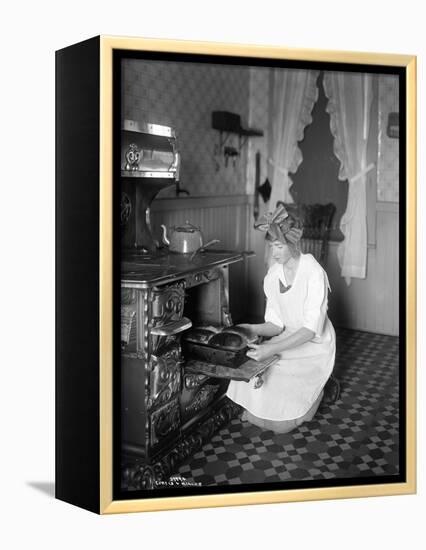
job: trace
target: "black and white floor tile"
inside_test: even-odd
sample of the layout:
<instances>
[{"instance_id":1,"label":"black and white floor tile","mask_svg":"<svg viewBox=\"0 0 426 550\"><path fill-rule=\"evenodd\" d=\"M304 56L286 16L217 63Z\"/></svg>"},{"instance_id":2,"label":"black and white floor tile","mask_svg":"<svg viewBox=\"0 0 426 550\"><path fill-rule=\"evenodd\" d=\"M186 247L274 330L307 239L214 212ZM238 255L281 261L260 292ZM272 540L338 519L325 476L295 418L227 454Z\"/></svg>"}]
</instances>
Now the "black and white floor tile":
<instances>
[{"instance_id":1,"label":"black and white floor tile","mask_svg":"<svg viewBox=\"0 0 426 550\"><path fill-rule=\"evenodd\" d=\"M399 340L395 337L340 329L337 334L337 353L334 373L341 383L341 397L334 405L321 404L314 419L288 434L275 434L270 431L264 431L246 422L235 419L212 438L190 461L179 468L178 474L204 486L271 482L278 481L322 480L399 474Z\"/></svg>"}]
</instances>

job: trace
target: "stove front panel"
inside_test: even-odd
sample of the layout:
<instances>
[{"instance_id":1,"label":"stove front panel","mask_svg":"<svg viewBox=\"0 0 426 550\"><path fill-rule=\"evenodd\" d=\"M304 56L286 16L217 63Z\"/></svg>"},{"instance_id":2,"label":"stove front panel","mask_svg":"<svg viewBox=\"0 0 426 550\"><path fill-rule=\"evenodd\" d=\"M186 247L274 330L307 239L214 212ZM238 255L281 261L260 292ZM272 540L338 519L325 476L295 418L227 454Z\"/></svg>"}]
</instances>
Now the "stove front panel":
<instances>
[{"instance_id":1,"label":"stove front panel","mask_svg":"<svg viewBox=\"0 0 426 550\"><path fill-rule=\"evenodd\" d=\"M196 325L222 327L232 323L229 311L228 282L227 265L192 273L172 283L144 288L129 288L127 283L123 290L122 303L122 360L121 364L122 404L122 447L127 460L132 456L142 458L148 465L180 442L185 433L211 414L216 404L225 394L228 381L185 372L185 358L182 353L181 338L185 326Z\"/></svg>"}]
</instances>

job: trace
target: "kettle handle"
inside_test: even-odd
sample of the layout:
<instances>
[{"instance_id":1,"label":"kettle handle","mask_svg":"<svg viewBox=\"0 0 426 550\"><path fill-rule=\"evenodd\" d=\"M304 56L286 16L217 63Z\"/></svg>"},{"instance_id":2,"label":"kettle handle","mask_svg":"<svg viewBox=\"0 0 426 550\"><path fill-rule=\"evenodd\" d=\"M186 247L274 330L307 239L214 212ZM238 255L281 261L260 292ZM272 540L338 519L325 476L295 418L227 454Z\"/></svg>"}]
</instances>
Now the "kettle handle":
<instances>
[{"instance_id":1,"label":"kettle handle","mask_svg":"<svg viewBox=\"0 0 426 550\"><path fill-rule=\"evenodd\" d=\"M167 236L167 229L165 225L163 224L161 224L162 232L162 241L164 245L168 246L170 245L170 241Z\"/></svg>"}]
</instances>

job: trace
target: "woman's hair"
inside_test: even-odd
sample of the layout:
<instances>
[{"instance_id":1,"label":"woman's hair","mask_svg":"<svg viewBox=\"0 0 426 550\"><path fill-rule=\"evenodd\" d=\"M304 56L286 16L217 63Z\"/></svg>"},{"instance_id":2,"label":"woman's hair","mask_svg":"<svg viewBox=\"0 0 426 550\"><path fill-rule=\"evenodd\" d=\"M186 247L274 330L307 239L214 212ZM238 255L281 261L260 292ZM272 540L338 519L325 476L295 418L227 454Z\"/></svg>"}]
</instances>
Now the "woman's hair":
<instances>
[{"instance_id":1,"label":"woman's hair","mask_svg":"<svg viewBox=\"0 0 426 550\"><path fill-rule=\"evenodd\" d=\"M298 257L300 254L300 248L299 244L303 229L303 224L300 215L295 211L289 211L290 209L287 205L288 216L280 223L271 225L270 229L266 232L266 238L269 242L278 241L288 245L291 253L293 257Z\"/></svg>"}]
</instances>

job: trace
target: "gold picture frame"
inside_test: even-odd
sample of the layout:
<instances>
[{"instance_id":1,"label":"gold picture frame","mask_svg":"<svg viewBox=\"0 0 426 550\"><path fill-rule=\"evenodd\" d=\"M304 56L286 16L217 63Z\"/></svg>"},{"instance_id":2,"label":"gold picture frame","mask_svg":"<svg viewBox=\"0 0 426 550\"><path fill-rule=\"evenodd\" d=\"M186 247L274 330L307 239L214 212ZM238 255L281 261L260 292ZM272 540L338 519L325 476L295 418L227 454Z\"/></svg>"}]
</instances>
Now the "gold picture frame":
<instances>
[{"instance_id":1,"label":"gold picture frame","mask_svg":"<svg viewBox=\"0 0 426 550\"><path fill-rule=\"evenodd\" d=\"M99 427L98 439L89 445L98 445L98 455L94 460L92 474L98 464L98 479L90 490L90 496L78 496L88 491L82 485L89 482L89 473L85 474L66 457L70 443L65 434L69 429L76 433L83 429L82 412L73 411L71 401L90 399L79 387L64 388L69 367L64 358L63 345L65 341L65 319L69 312L63 304L63 293L71 293L70 288L64 282L58 288L57 380L57 497L101 514L256 504L408 494L416 492L416 143L416 56L407 55L296 49L263 46L102 36L88 41L93 49L93 59L98 58L98 71L94 85L93 98L97 94L99 118L98 168L99 184L96 196L98 210L97 229L91 226L90 231L97 232L99 247L97 252L98 276L96 280L99 325L96 330L98 359L95 366L79 371L80 383L93 374L92 382L98 381L98 415L88 406L93 416L92 436ZM405 480L395 483L352 484L338 486L196 495L114 500L113 495L113 299L113 161L113 57L116 50L132 52L149 52L295 61L303 63L328 63L394 67L404 72L406 85L405 117L400 117L401 124L405 124L406 153L405 194L406 213L405 318L406 371L405 388ZM58 220L65 218L66 200L61 194L73 191L62 191L67 184L64 174L66 159L64 125L69 124L64 113L68 92L67 68L72 66L72 55L84 56L84 43L58 51L58 66L57 103L59 111L57 121L59 162L57 168ZM57 244L64 250L65 221L59 221ZM58 260L57 280L62 280L68 259L64 256ZM74 485L80 474L82 480L78 489ZM92 367L97 373L88 374Z\"/></svg>"}]
</instances>

